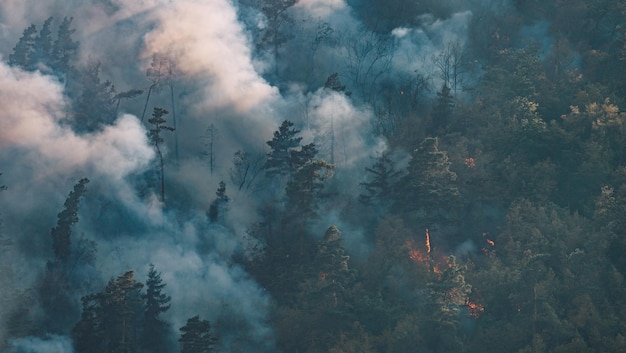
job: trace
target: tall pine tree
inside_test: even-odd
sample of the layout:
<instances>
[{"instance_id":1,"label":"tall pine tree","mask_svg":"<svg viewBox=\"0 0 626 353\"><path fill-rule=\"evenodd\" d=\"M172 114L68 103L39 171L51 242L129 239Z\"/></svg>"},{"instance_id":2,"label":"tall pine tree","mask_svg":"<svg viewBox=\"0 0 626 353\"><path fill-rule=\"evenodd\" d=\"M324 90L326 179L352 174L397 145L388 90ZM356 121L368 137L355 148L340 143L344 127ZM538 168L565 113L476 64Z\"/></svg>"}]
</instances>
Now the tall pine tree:
<instances>
[{"instance_id":1,"label":"tall pine tree","mask_svg":"<svg viewBox=\"0 0 626 353\"><path fill-rule=\"evenodd\" d=\"M151 264L148 273L148 277L146 281L146 292L142 296L145 304L144 313L143 345L149 352L158 353L165 353L167 350L167 338L169 331L169 324L160 317L162 313L164 313L170 309L170 305L171 297L164 293L163 290L166 285L162 280L160 273L156 271L153 264Z\"/></svg>"}]
</instances>

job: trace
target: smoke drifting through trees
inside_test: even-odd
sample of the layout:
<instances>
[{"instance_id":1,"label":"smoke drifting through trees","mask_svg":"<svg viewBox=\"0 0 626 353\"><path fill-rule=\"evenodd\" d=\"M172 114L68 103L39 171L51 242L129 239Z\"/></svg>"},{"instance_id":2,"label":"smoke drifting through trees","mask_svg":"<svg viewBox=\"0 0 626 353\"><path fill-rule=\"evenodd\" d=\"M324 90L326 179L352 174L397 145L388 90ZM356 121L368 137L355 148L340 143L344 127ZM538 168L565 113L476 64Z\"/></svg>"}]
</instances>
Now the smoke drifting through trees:
<instances>
[{"instance_id":1,"label":"smoke drifting through trees","mask_svg":"<svg viewBox=\"0 0 626 353\"><path fill-rule=\"evenodd\" d=\"M64 304L89 316L106 288L117 289L124 278L154 286L156 273L145 271L152 262L160 271L171 301L162 302L164 328L153 314L151 328L176 334L197 331L204 345L231 352L315 351L409 351L418 345L436 351L448 343L456 350L461 339L475 349L491 335L507 338L509 352L546 346L555 351L562 339L541 334L557 331L568 344L600 345L587 328L599 323L577 311L581 305L606 314L613 309L601 294L581 294L572 287L586 273L574 263L580 256L606 270L605 283L617 281L624 264L593 253L582 229L602 229L614 249L625 248L619 226L610 221L589 225L593 218L614 220L622 216L623 114L619 109L626 86L617 80L625 56L605 48L621 47L621 8L610 2L577 1L568 12L549 1L531 6L511 1L382 1L302 0L298 1L156 0L56 0L45 2L7 0L0 3L0 161L2 176L0 202L3 252L0 297L16 310L0 311L0 340L15 351L70 349L68 335L75 322L50 324L57 316L28 291L39 286L50 263L67 261L66 235L71 230L93 261L74 270L76 283ZM492 307L484 310L496 327L486 326L474 341L462 319L477 295L469 289L478 287ZM91 181L81 202L78 223L69 218L49 236L70 190L84 176ZM407 243L427 226L434 238L426 267ZM107 333L113 348L144 343L128 341L127 328L115 319L106 324L119 330ZM603 351L620 351L618 331L604 324ZM147 121L146 111L167 106L175 131L161 135L164 109ZM495 232L506 222L504 233L481 250L484 232ZM294 135L287 145L267 144L279 132ZM569 16L581 19L581 31L562 24ZM520 330L513 335L497 330L510 321ZM553 296L549 283L557 283L568 296ZM563 212L565 206L582 213L583 221ZM432 325L422 319L431 314L443 318ZM572 235L567 242L549 236L554 233ZM540 40L543 46L527 45L528 37ZM558 300L566 301L567 309L554 310ZM610 297L619 297L623 287L616 285ZM593 201L604 183L602 200ZM489 278L507 279L494 285ZM599 284L585 277L590 288ZM159 181L149 178L158 169ZM285 337L288 328L300 329Z\"/></svg>"}]
</instances>

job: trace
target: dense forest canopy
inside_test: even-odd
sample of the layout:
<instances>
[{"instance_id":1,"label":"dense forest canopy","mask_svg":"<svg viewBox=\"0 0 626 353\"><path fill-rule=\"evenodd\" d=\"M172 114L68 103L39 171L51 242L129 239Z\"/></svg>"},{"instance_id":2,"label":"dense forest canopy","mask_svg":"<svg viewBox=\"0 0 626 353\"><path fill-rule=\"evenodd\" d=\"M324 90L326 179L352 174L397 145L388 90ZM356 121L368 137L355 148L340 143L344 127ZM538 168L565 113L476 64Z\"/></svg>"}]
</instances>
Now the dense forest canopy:
<instances>
[{"instance_id":1,"label":"dense forest canopy","mask_svg":"<svg viewBox=\"0 0 626 353\"><path fill-rule=\"evenodd\" d=\"M3 0L0 11L0 352L103 352L159 352L345 352L515 352L626 352L626 78L626 2L618 0L523 1L507 0L173 0L50 0Z\"/></svg>"}]
</instances>

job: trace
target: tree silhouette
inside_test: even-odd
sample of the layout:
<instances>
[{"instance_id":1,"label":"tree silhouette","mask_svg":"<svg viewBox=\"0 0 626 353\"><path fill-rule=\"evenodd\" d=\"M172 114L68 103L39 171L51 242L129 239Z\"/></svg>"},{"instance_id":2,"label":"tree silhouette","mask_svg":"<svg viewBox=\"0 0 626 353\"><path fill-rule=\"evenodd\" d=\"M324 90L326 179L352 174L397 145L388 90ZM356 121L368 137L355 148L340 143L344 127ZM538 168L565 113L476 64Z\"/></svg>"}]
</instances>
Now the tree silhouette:
<instances>
[{"instance_id":1,"label":"tree silhouette","mask_svg":"<svg viewBox=\"0 0 626 353\"><path fill-rule=\"evenodd\" d=\"M161 135L162 131L174 131L173 127L163 125L167 121L162 117L170 112L162 108L155 107L151 118L147 121L154 126L148 132L148 137L155 149L159 160L160 182L160 201L165 204L164 160L160 145L164 141Z\"/></svg>"}]
</instances>

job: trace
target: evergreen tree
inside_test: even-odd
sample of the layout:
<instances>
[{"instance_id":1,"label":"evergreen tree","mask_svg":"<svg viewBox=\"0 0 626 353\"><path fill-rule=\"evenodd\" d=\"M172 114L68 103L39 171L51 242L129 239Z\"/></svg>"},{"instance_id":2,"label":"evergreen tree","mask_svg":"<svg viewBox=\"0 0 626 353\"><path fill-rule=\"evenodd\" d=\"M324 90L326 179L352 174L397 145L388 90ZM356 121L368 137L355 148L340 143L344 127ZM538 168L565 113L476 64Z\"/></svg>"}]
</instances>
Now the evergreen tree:
<instances>
[{"instance_id":1,"label":"evergreen tree","mask_svg":"<svg viewBox=\"0 0 626 353\"><path fill-rule=\"evenodd\" d=\"M200 320L199 316L197 315L188 319L186 325L180 328L181 334L179 340L181 347L180 353L207 353L214 352L214 347L218 340L211 331L211 326L208 320Z\"/></svg>"},{"instance_id":2,"label":"evergreen tree","mask_svg":"<svg viewBox=\"0 0 626 353\"><path fill-rule=\"evenodd\" d=\"M359 195L359 201L366 205L370 205L374 201L383 202L391 200L394 186L401 172L395 170L393 161L389 157L388 153L383 152L375 159L375 163L370 167L366 167L365 170L370 176L369 181L360 183L359 185L366 189L366 193Z\"/></svg>"},{"instance_id":3,"label":"evergreen tree","mask_svg":"<svg viewBox=\"0 0 626 353\"><path fill-rule=\"evenodd\" d=\"M322 160L313 160L302 166L296 173L292 180L287 184L286 191L287 200L290 207L290 213L300 219L306 220L317 215L317 201L321 195L321 191L324 186L324 182L333 175L334 165L328 163Z\"/></svg>"},{"instance_id":4,"label":"evergreen tree","mask_svg":"<svg viewBox=\"0 0 626 353\"><path fill-rule=\"evenodd\" d=\"M220 181L219 186L216 192L217 197L211 204L208 212L207 213L211 222L211 223L215 223L221 218L223 218L226 210L227 210L229 198L226 194L226 184L222 181Z\"/></svg>"},{"instance_id":5,"label":"evergreen tree","mask_svg":"<svg viewBox=\"0 0 626 353\"><path fill-rule=\"evenodd\" d=\"M296 136L301 132L293 127L294 124L290 121L286 120L280 126L278 131L275 131L272 140L267 142L267 145L272 149L268 154L264 168L269 175L291 176L294 172L291 159L291 151L300 145L302 138Z\"/></svg>"},{"instance_id":6,"label":"evergreen tree","mask_svg":"<svg viewBox=\"0 0 626 353\"><path fill-rule=\"evenodd\" d=\"M432 329L430 345L432 345L437 352L462 352L464 351L462 342L458 332L461 308L466 304L469 295L471 291L471 286L465 281L464 272L465 268L456 263L456 258L450 254L447 260L447 267L441 274L440 278L428 284L428 289L432 306L434 322L429 328Z\"/></svg>"},{"instance_id":7,"label":"evergreen tree","mask_svg":"<svg viewBox=\"0 0 626 353\"><path fill-rule=\"evenodd\" d=\"M17 44L13 49L13 53L9 55L9 65L16 66L26 70L33 70L32 61L35 54L35 46L37 30L36 25L32 24L27 28L25 29Z\"/></svg>"},{"instance_id":8,"label":"evergreen tree","mask_svg":"<svg viewBox=\"0 0 626 353\"><path fill-rule=\"evenodd\" d=\"M147 121L154 126L149 130L148 135L149 140L155 148L159 160L160 184L160 199L163 204L165 203L164 160L160 145L164 141L161 135L162 131L174 131L173 127L162 125L167 121L162 117L170 112L162 108L155 107L151 118Z\"/></svg>"},{"instance_id":9,"label":"evergreen tree","mask_svg":"<svg viewBox=\"0 0 626 353\"><path fill-rule=\"evenodd\" d=\"M86 189L86 184L89 183L89 179L83 178L75 185L73 191L70 192L64 204L64 210L58 214L58 219L56 227L52 228L51 233L53 241L53 246L55 257L55 263L59 265L65 265L71 254L71 227L78 222L78 208L80 200Z\"/></svg>"},{"instance_id":10,"label":"evergreen tree","mask_svg":"<svg viewBox=\"0 0 626 353\"><path fill-rule=\"evenodd\" d=\"M64 204L64 209L58 215L57 225L51 230L52 244L54 255L54 261L49 261L38 288L38 293L42 308L45 315L38 324L49 332L60 333L67 329L79 315L74 298L77 287L72 281L73 270L84 260L89 261L89 253L95 248L95 244L80 240L72 245L72 226L79 221L78 212L80 200L86 190L86 184L90 181L85 177L77 183L69 194Z\"/></svg>"},{"instance_id":11,"label":"evergreen tree","mask_svg":"<svg viewBox=\"0 0 626 353\"><path fill-rule=\"evenodd\" d=\"M146 281L146 293L142 295L145 304L144 315L143 345L149 352L160 353L165 353L167 346L167 338L169 330L169 324L161 319L160 315L170 309L170 305L171 297L163 293L163 289L166 285L161 278L161 274L155 270L154 265L151 264L148 273L148 277Z\"/></svg>"},{"instance_id":12,"label":"evergreen tree","mask_svg":"<svg viewBox=\"0 0 626 353\"><path fill-rule=\"evenodd\" d=\"M327 308L336 307L345 303L347 293L351 288L356 278L356 271L350 268L348 263L350 256L346 255L346 251L342 244L342 240L339 229L335 226L331 226L326 231L323 240L319 241L317 245L317 252L313 264L315 271L316 285L313 287L315 294ZM310 296L307 305L315 305L318 300Z\"/></svg>"},{"instance_id":13,"label":"evergreen tree","mask_svg":"<svg viewBox=\"0 0 626 353\"><path fill-rule=\"evenodd\" d=\"M71 68L71 64L78 50L79 43L73 40L72 37L76 30L70 27L74 18L71 17L65 17L59 26L57 34L57 38L54 42L52 48L52 52L54 60L51 66L61 74L68 74Z\"/></svg>"},{"instance_id":14,"label":"evergreen tree","mask_svg":"<svg viewBox=\"0 0 626 353\"><path fill-rule=\"evenodd\" d=\"M104 351L106 345L105 336L105 322L103 322L104 313L101 304L101 294L92 294L81 298L82 304L82 311L81 318L72 329L71 334L74 344L74 348L77 353L88 353Z\"/></svg>"},{"instance_id":15,"label":"evergreen tree","mask_svg":"<svg viewBox=\"0 0 626 353\"><path fill-rule=\"evenodd\" d=\"M52 32L51 32L50 28L53 18L49 17L43 24L38 36L34 39L34 50L33 57L31 61L33 66L36 67L40 63L49 66L53 64L52 40L51 36Z\"/></svg>"},{"instance_id":16,"label":"evergreen tree","mask_svg":"<svg viewBox=\"0 0 626 353\"><path fill-rule=\"evenodd\" d=\"M435 106L433 108L431 115L431 122L430 131L434 133L438 133L446 129L451 122L451 119L454 108L455 107L454 98L451 93L451 89L445 83L439 92L437 92L437 98Z\"/></svg>"},{"instance_id":17,"label":"evergreen tree","mask_svg":"<svg viewBox=\"0 0 626 353\"><path fill-rule=\"evenodd\" d=\"M81 133L87 133L99 130L104 126L112 124L115 119L116 99L116 95L114 86L110 80L101 81L100 72L101 66L99 62L88 64L88 66L80 72L79 81L81 91L74 104L74 126L75 130Z\"/></svg>"},{"instance_id":18,"label":"evergreen tree","mask_svg":"<svg viewBox=\"0 0 626 353\"><path fill-rule=\"evenodd\" d=\"M107 352L114 353L132 353L138 350L137 333L139 327L138 322L142 311L140 290L144 285L135 281L134 271L130 270L119 276L115 280L111 279L102 292L82 297L83 309L81 318L71 331L77 353Z\"/></svg>"},{"instance_id":19,"label":"evergreen tree","mask_svg":"<svg viewBox=\"0 0 626 353\"><path fill-rule=\"evenodd\" d=\"M266 16L267 24L261 39L262 43L271 49L276 62L275 67L275 74L278 74L279 46L287 42L293 35L282 27L294 21L287 15L287 10L293 6L294 6L297 0L262 0L261 12Z\"/></svg>"},{"instance_id":20,"label":"evergreen tree","mask_svg":"<svg viewBox=\"0 0 626 353\"><path fill-rule=\"evenodd\" d=\"M451 215L447 212L456 208L460 195L456 183L456 173L450 170L450 164L446 152L438 150L438 138L425 138L414 151L408 167L408 175L400 181L399 189L405 192L396 199L396 209L417 212L415 216L425 222L427 226L431 223L449 220Z\"/></svg>"}]
</instances>

